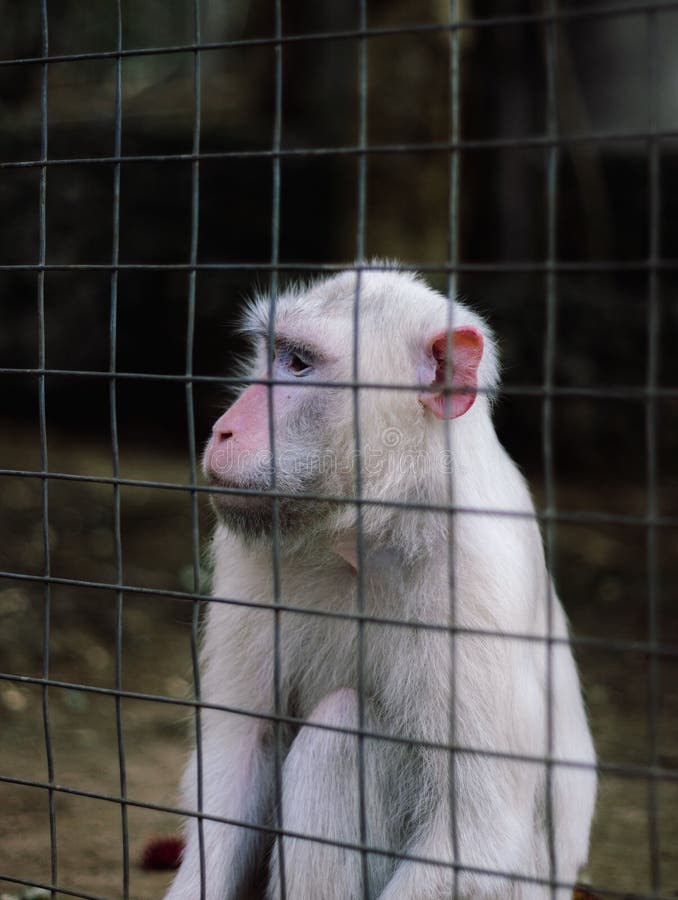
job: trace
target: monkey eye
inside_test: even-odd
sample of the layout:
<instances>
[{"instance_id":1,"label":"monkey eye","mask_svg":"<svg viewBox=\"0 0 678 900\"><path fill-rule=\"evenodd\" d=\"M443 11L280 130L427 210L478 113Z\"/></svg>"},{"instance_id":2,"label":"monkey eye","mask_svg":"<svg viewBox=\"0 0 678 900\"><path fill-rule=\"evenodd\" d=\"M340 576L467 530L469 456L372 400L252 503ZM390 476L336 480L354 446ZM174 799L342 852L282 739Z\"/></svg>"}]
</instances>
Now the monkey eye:
<instances>
[{"instance_id":1,"label":"monkey eye","mask_svg":"<svg viewBox=\"0 0 678 900\"><path fill-rule=\"evenodd\" d=\"M290 348L280 346L276 348L276 358L277 362L296 377L304 377L313 371L313 366L304 357L301 353Z\"/></svg>"},{"instance_id":2,"label":"monkey eye","mask_svg":"<svg viewBox=\"0 0 678 900\"><path fill-rule=\"evenodd\" d=\"M309 364L304 361L301 357L296 354L291 354L289 362L289 368L293 371L295 375L301 376L309 372L312 368Z\"/></svg>"}]
</instances>

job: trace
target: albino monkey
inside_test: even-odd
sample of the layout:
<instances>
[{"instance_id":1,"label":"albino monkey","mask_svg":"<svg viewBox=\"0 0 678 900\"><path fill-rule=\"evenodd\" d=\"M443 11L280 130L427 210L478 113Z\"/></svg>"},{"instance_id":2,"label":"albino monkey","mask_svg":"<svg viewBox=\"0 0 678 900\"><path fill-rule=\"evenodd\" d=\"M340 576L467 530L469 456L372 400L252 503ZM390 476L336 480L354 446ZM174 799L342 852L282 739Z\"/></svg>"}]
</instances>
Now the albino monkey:
<instances>
[{"instance_id":1,"label":"albino monkey","mask_svg":"<svg viewBox=\"0 0 678 900\"><path fill-rule=\"evenodd\" d=\"M271 358L276 387L252 383L216 423L204 457L204 470L214 485L251 493L214 492L218 522L212 546L215 602L209 606L202 649L202 698L235 711L202 710L203 813L262 829L204 819L204 896L209 900L242 900L259 880L270 900L285 896L291 900L441 900L445 898L551 898L550 878L562 885L557 898L569 897L580 866L586 862L596 787L595 757L561 607L552 589L528 488L494 433L489 397L499 381L492 333L475 313L435 292L417 277L398 271L341 274L283 294L274 306L264 297L250 305L244 327L257 342L248 377L266 379ZM189 818L184 859L165 900L195 900L202 895L197 822ZM280 725L280 780L276 788L275 683L275 619L278 623L278 712L301 723ZM185 775L184 807L197 810L195 754ZM324 501L320 497L355 497L358 464L364 505ZM355 397L349 383L355 375L364 386L356 394L361 453L356 456ZM279 840L272 835L277 826L296 835ZM274 528L278 528L277 577L274 573ZM550 680L546 635L552 630ZM386 852L360 854L359 843ZM553 759L549 777L543 756ZM273 610L276 592L283 610Z\"/></svg>"}]
</instances>

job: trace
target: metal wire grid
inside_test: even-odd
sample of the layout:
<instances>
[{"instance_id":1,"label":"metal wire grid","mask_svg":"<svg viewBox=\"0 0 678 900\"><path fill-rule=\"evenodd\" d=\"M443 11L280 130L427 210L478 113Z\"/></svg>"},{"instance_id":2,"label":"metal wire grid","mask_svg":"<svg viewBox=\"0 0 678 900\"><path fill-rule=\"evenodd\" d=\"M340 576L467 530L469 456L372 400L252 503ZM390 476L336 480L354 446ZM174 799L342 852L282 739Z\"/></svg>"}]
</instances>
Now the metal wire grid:
<instances>
[{"instance_id":1,"label":"metal wire grid","mask_svg":"<svg viewBox=\"0 0 678 900\"><path fill-rule=\"evenodd\" d=\"M30 65L41 67L41 159L0 162L0 169L40 168L38 264L0 265L0 270L36 272L38 317L38 367L0 368L0 374L38 377L41 470L0 469L0 474L41 480L44 575L0 571L0 577L44 585L43 670L41 678L0 673L0 680L41 686L47 773L46 781L0 775L1 782L45 789L49 802L51 883L40 884L0 872L0 880L91 900L104 898L60 885L57 849L55 795L60 793L116 803L120 806L123 854L122 897L129 898L129 860L128 806L197 817L200 833L201 897L205 897L203 821L208 818L266 832L277 841L283 899L285 895L285 865L282 835L297 836L360 851L363 861L364 896L368 899L367 852L452 867L455 873L467 867L389 851L366 844L364 767L359 764L360 842L334 842L285 830L282 813L280 725L300 725L303 721L283 713L280 701L280 614L330 617L358 624L358 729L313 724L317 728L357 736L361 764L365 737L411 744L407 738L376 733L365 727L362 663L363 628L366 622L413 628L411 621L367 615L364 606L361 528L363 507L377 502L362 497L360 465L356 467L355 496L307 498L354 504L358 513L358 612L328 612L284 604L280 595L280 546L276 527L272 544L274 607L236 598L211 597L200 592L198 496L209 489L198 483L193 386L200 381L243 384L243 380L194 375L193 360L197 272L205 270L261 270L270 272L271 302L275 307L281 271L335 271L346 266L280 262L280 160L296 156L348 155L355 158L358 169L356 256L357 288L355 301L353 378L343 386L352 389L356 447L360 446L358 391L379 387L357 380L359 281L364 268L368 154L449 151L450 162L448 257L444 264L416 269L447 273L449 294L454 295L456 274L468 272L543 272L545 283L547 320L543 385L510 386L505 393L542 399L546 503L535 515L543 523L549 568L554 558L554 527L558 522L641 525L647 536L648 641L612 640L579 635L566 640L552 636L553 597L548 596L548 695L551 691L551 652L558 643L646 653L649 659L648 704L651 755L647 766L598 762L598 772L646 779L648 790L648 834L650 857L650 897L660 899L657 781L678 782L678 771L659 765L657 734L660 661L678 658L677 647L660 643L658 616L657 530L678 525L678 516L660 516L657 501L657 400L678 395L678 389L658 386L660 271L678 270L678 261L660 259L660 144L663 139L678 137L678 132L658 127L657 12L678 9L678 2L637 3L559 10L556 0L548 0L545 13L460 19L456 0L449 1L449 23L368 28L366 0L359 3L359 27L354 30L293 35L283 33L281 0L275 0L275 33L272 37L204 43L200 31L200 0L193 0L193 43L129 50L123 49L121 0L115 0L115 51L50 55L47 0L40 0L42 45L39 57L0 60L0 67ZM646 476L647 511L644 516L559 511L554 500L552 400L567 396L640 398L645 402L647 463ZM650 171L649 209L650 241L646 259L563 262L557 258L558 160L561 149L571 143L638 141L646 140ZM643 388L562 388L553 384L559 273L575 271L646 271L649 277L646 383ZM565 21L622 16L646 12L649 32L648 75L650 106L646 131L567 134L558 133L556 27ZM514 147L543 147L547 154L547 255L543 263L461 263L458 252L459 154L466 149ZM546 33L547 134L521 139L463 140L460 135L459 37L462 30L540 22ZM450 77L450 141L372 146L367 142L368 39L379 36L440 31L449 33ZM355 147L282 148L282 60L285 47L296 42L340 39L359 42L359 137ZM204 815L200 725L202 709L218 709L272 721L276 735L276 823L269 827ZM275 617L274 660L275 706L269 715L206 703L201 695L197 633L201 608L207 602L273 609ZM272 166L271 264L198 263L199 166L202 160L268 158ZM275 54L275 104L271 150L201 153L201 55L214 49L272 46ZM193 711L198 758L198 810L188 811L127 797L121 702L126 698L181 706ZM118 278L121 270L168 270L187 273L186 371L182 376L116 371ZM191 492L194 590L188 592L152 589L126 583L123 568L120 523L120 489L124 486L151 487ZM192 164L189 262L128 264L120 261L120 183L122 163L188 161ZM194 56L193 136L191 153L122 156L122 64L128 57L189 52ZM172 381L185 384L191 482L186 485L120 477L116 386L122 379ZM193 699L122 690L122 614L125 593L177 598L192 604ZM110 265L48 264L46 211L48 171L52 166L111 165L113 173L113 236ZM51 63L110 58L115 62L114 151L110 157L50 159L48 149L48 70ZM50 717L50 688L62 688L113 697L115 703L120 791L115 795L77 789L55 783ZM109 370L98 372L47 368L45 352L45 272L97 270L110 271ZM46 379L63 375L103 378L109 382L113 473L110 479L50 471L47 452ZM55 680L50 673L51 590L54 585L108 589L116 598L115 688ZM49 486L54 479L112 485L115 583L53 577L50 563ZM451 763L451 803L454 810L454 756L476 754L546 766L548 786L553 764L584 768L586 764L552 760L552 704L548 702L548 754L544 756L509 754L458 745L452 711L449 743L418 742L422 746L449 751ZM526 634L422 624L415 627L449 633L452 646L458 633L543 643L545 639ZM452 514L524 515L498 511L458 508L451 497L439 506L390 501L393 508L435 510ZM272 497L275 521L279 516L278 501L288 496L273 483L270 491L237 491ZM555 896L553 840L550 828L550 881ZM250 380L271 387L276 383L270 368L266 378ZM617 896L616 891L595 887L600 896ZM450 584L450 603L454 622L454 585ZM521 875L474 870L516 878Z\"/></svg>"}]
</instances>

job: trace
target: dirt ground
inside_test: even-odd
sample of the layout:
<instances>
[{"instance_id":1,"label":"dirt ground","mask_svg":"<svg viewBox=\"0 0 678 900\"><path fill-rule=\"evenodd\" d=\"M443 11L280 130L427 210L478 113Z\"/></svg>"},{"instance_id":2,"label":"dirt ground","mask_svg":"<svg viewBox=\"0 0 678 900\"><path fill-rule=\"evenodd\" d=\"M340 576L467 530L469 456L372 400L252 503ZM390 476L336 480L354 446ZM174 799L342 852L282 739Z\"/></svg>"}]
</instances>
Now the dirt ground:
<instances>
[{"instance_id":1,"label":"dirt ground","mask_svg":"<svg viewBox=\"0 0 678 900\"><path fill-rule=\"evenodd\" d=\"M60 686L49 688L4 677L0 679L0 897L19 898L27 885L51 883L48 793L32 783L47 780L42 700L46 697L56 784L78 792L120 797L120 776L115 698ZM648 581L645 529L636 525L558 525L555 565L560 592L577 634L620 641L646 641ZM651 673L646 652L580 646L578 656L600 760L629 767L647 765L650 752L647 700ZM123 581L152 589L191 589L191 497L178 491L124 486L121 490ZM178 698L190 696L191 604L158 595L126 593L123 601L122 686L126 690ZM122 898L122 810L118 801L56 791L54 795L58 857L58 884L73 896ZM51 590L50 677L63 683L115 687L116 596L97 587L55 585ZM648 783L626 772L602 774L589 873L592 882L624 896L649 892ZM49 481L51 572L57 577L114 583L113 487L73 481ZM176 787L189 742L191 718L185 706L124 698L120 707L126 774L126 795L131 803L176 805ZM666 656L658 664L657 745L659 766L672 771L672 779L655 780L662 896L678 896L678 657ZM44 589L40 583L0 577L0 673L32 677L43 675ZM0 481L0 571L43 574L40 481L4 475ZM174 833L179 825L174 815L128 805L130 897L136 900L160 898L171 873L144 871L139 864L142 849L151 836ZM589 485L560 484L557 500L559 509L644 514L646 501L641 487L597 484ZM659 529L657 549L661 644L678 646L678 616L672 603L678 578L678 530ZM49 461L51 471L104 476L112 475L108 446L50 432ZM149 448L122 442L121 476L182 484L189 479L184 457L179 453L159 459ZM0 436L0 468L39 469L38 433L14 429L12 440ZM663 510L675 509L678 489L675 483L662 485ZM202 510L200 526L204 542L210 517Z\"/></svg>"}]
</instances>

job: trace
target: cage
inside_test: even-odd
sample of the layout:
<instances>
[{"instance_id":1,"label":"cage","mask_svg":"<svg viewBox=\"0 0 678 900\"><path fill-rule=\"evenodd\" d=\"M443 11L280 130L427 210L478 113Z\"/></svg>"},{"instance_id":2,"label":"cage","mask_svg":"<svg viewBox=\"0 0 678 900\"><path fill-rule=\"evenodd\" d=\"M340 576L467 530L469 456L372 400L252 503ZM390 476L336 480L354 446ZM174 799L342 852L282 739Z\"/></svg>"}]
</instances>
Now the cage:
<instances>
[{"instance_id":1,"label":"cage","mask_svg":"<svg viewBox=\"0 0 678 900\"><path fill-rule=\"evenodd\" d=\"M448 296L462 295L488 318L500 342L504 377L494 419L499 436L532 485L547 558L566 610L598 755L599 794L585 887L594 897L670 897L678 890L678 692L678 621L670 601L678 572L676 403L678 130L678 2L511 0L489 4L465 0L359 0L341 5L273 0L61 3L0 1L0 107L3 113L0 216L0 521L0 809L0 887L8 897L152 898L163 895L172 873L142 865L150 841L166 866L175 858L158 836L177 834L184 813L176 791L191 735L199 737L204 701L198 659L201 618L213 599L205 550L213 524L200 467L201 447L235 387L245 343L236 326L253 290L277 299L294 280L389 268L394 258ZM278 818L266 828L279 843L286 823ZM363 833L354 846L363 857L371 850ZM290 711L277 708L272 717L289 726Z\"/></svg>"}]
</instances>

